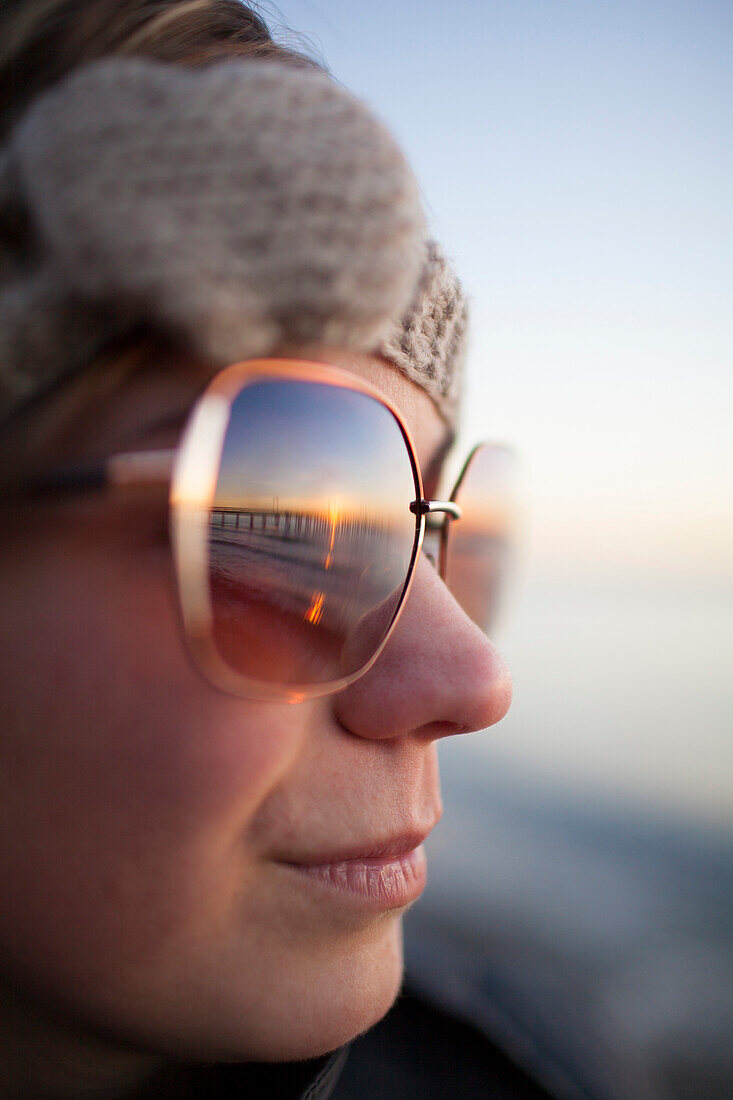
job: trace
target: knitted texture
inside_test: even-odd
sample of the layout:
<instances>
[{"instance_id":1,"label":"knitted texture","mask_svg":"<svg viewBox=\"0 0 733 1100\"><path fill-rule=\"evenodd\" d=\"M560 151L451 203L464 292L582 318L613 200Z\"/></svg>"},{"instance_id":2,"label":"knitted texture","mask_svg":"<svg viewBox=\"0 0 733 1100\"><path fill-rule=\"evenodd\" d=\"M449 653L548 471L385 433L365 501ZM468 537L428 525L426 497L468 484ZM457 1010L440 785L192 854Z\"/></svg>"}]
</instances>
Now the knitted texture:
<instances>
[{"instance_id":1,"label":"knitted texture","mask_svg":"<svg viewBox=\"0 0 733 1100\"><path fill-rule=\"evenodd\" d=\"M394 326L389 336L380 343L378 351L397 366L406 376L420 385L428 392L449 423L454 424L456 420L466 343L468 316L466 299L452 269L434 241L427 243L426 257L412 305Z\"/></svg>"},{"instance_id":2,"label":"knitted texture","mask_svg":"<svg viewBox=\"0 0 733 1100\"><path fill-rule=\"evenodd\" d=\"M81 367L108 342L143 324L174 339L217 366L272 352L282 345L316 343L382 354L429 393L447 422L453 424L466 312L459 285L435 246L427 241L415 179L394 140L364 105L318 70L289 68L272 61L227 62L196 71L126 57L104 61L80 70L36 101L17 126L0 158L0 417L5 418L29 398Z\"/></svg>"}]
</instances>

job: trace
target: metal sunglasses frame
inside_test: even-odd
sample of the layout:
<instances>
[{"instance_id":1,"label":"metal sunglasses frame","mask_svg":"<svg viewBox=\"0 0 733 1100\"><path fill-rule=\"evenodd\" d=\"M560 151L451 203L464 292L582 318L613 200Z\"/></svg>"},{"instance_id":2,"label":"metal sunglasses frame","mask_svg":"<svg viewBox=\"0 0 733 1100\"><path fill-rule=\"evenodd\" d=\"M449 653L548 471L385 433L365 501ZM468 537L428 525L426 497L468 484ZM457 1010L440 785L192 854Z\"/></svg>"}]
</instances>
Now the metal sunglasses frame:
<instances>
[{"instance_id":1,"label":"metal sunglasses frame","mask_svg":"<svg viewBox=\"0 0 733 1100\"><path fill-rule=\"evenodd\" d=\"M395 628L413 582L415 569L427 530L438 538L437 569L442 577L445 568L449 523L462 517L461 507L453 500L424 499L422 477L411 435L400 413L393 403L366 380L338 367L304 360L264 358L234 363L215 375L194 405L177 449L126 452L110 455L101 466L83 470L64 470L36 481L35 488L45 493L82 488L131 488L169 484L170 531L184 635L195 663L210 682L228 693L253 700L297 702L337 693L362 677L374 665ZM384 406L391 414L401 432L412 471L417 496L408 505L415 518L415 533L410 561L403 588L392 619L378 648L358 670L341 678L312 684L287 684L256 681L234 671L221 659L213 639L213 615L209 590L207 541L210 510L213 503L224 441L234 401L251 382L280 378L324 384L364 394ZM456 493L477 448L473 449L463 467L451 497Z\"/></svg>"}]
</instances>

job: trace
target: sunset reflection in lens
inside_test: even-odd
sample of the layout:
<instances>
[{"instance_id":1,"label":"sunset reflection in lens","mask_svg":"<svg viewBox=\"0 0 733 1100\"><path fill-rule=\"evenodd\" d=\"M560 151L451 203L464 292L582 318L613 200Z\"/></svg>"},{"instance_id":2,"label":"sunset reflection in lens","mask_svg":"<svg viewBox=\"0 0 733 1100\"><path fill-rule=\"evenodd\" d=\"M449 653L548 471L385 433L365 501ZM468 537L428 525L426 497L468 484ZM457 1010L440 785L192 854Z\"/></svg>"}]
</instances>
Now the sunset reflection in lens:
<instances>
[{"instance_id":1,"label":"sunset reflection in lens","mask_svg":"<svg viewBox=\"0 0 733 1100\"><path fill-rule=\"evenodd\" d=\"M454 490L453 498L462 508L462 517L456 521L449 521L443 545L442 570L445 582L460 605L474 622L488 632L494 625L513 549L516 520L516 465L513 452L502 446L485 444L476 448L470 456Z\"/></svg>"},{"instance_id":2,"label":"sunset reflection in lens","mask_svg":"<svg viewBox=\"0 0 733 1100\"><path fill-rule=\"evenodd\" d=\"M408 506L418 493L410 458L401 429L389 409L365 393L318 382L276 378L251 381L233 401L214 498L209 514L208 556L214 644L222 661L238 675L265 683L315 684L349 677L366 663L384 639L401 601L414 548L416 525Z\"/></svg>"}]
</instances>

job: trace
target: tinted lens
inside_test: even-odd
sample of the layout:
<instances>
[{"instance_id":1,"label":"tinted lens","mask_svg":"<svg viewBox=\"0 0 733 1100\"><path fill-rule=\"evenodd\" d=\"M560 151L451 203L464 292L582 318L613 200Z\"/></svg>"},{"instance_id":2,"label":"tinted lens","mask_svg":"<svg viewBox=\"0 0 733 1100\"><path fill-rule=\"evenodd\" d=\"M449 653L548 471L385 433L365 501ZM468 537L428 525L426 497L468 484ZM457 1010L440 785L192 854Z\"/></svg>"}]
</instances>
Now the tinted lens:
<instances>
[{"instance_id":1,"label":"tinted lens","mask_svg":"<svg viewBox=\"0 0 733 1100\"><path fill-rule=\"evenodd\" d=\"M323 383L277 378L256 380L247 385L233 401L209 523L208 555L214 643L221 660L239 675L264 684L311 685L342 679L359 670L379 648L399 608L414 551L417 522L408 507L418 492L409 452L398 422L387 407L364 393Z\"/></svg>"},{"instance_id":2,"label":"tinted lens","mask_svg":"<svg viewBox=\"0 0 733 1100\"><path fill-rule=\"evenodd\" d=\"M486 631L493 627L512 549L515 511L515 461L512 452L500 446L483 445L476 448L469 458L452 497L462 508L462 518L449 523L443 548L443 576L452 593L471 619Z\"/></svg>"}]
</instances>

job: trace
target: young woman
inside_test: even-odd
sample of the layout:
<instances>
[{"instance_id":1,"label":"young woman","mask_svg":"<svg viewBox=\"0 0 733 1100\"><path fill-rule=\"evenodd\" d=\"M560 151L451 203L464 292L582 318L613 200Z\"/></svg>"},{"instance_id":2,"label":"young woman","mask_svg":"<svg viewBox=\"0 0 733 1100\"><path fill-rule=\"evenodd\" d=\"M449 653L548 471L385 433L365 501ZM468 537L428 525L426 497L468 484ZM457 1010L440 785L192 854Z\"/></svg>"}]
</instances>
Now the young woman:
<instances>
[{"instance_id":1,"label":"young woman","mask_svg":"<svg viewBox=\"0 0 733 1100\"><path fill-rule=\"evenodd\" d=\"M261 20L233 0L91 2L14 0L0 16L3 151L0 190L0 402L4 424L0 615L2 735L0 871L7 896L0 917L3 1095L185 1095L183 1064L281 1062L326 1055L372 1025L390 1008L401 981L401 916L425 885L424 842L441 815L435 742L497 723L510 703L509 675L481 627L481 563L458 553L460 534L481 521L468 504L435 501L442 462L452 439L465 314L460 288L435 245L427 243L414 181L393 141L366 110L313 65L273 45ZM419 543L437 521L449 547L439 548ZM333 1087L326 1070L315 1097Z\"/></svg>"}]
</instances>

